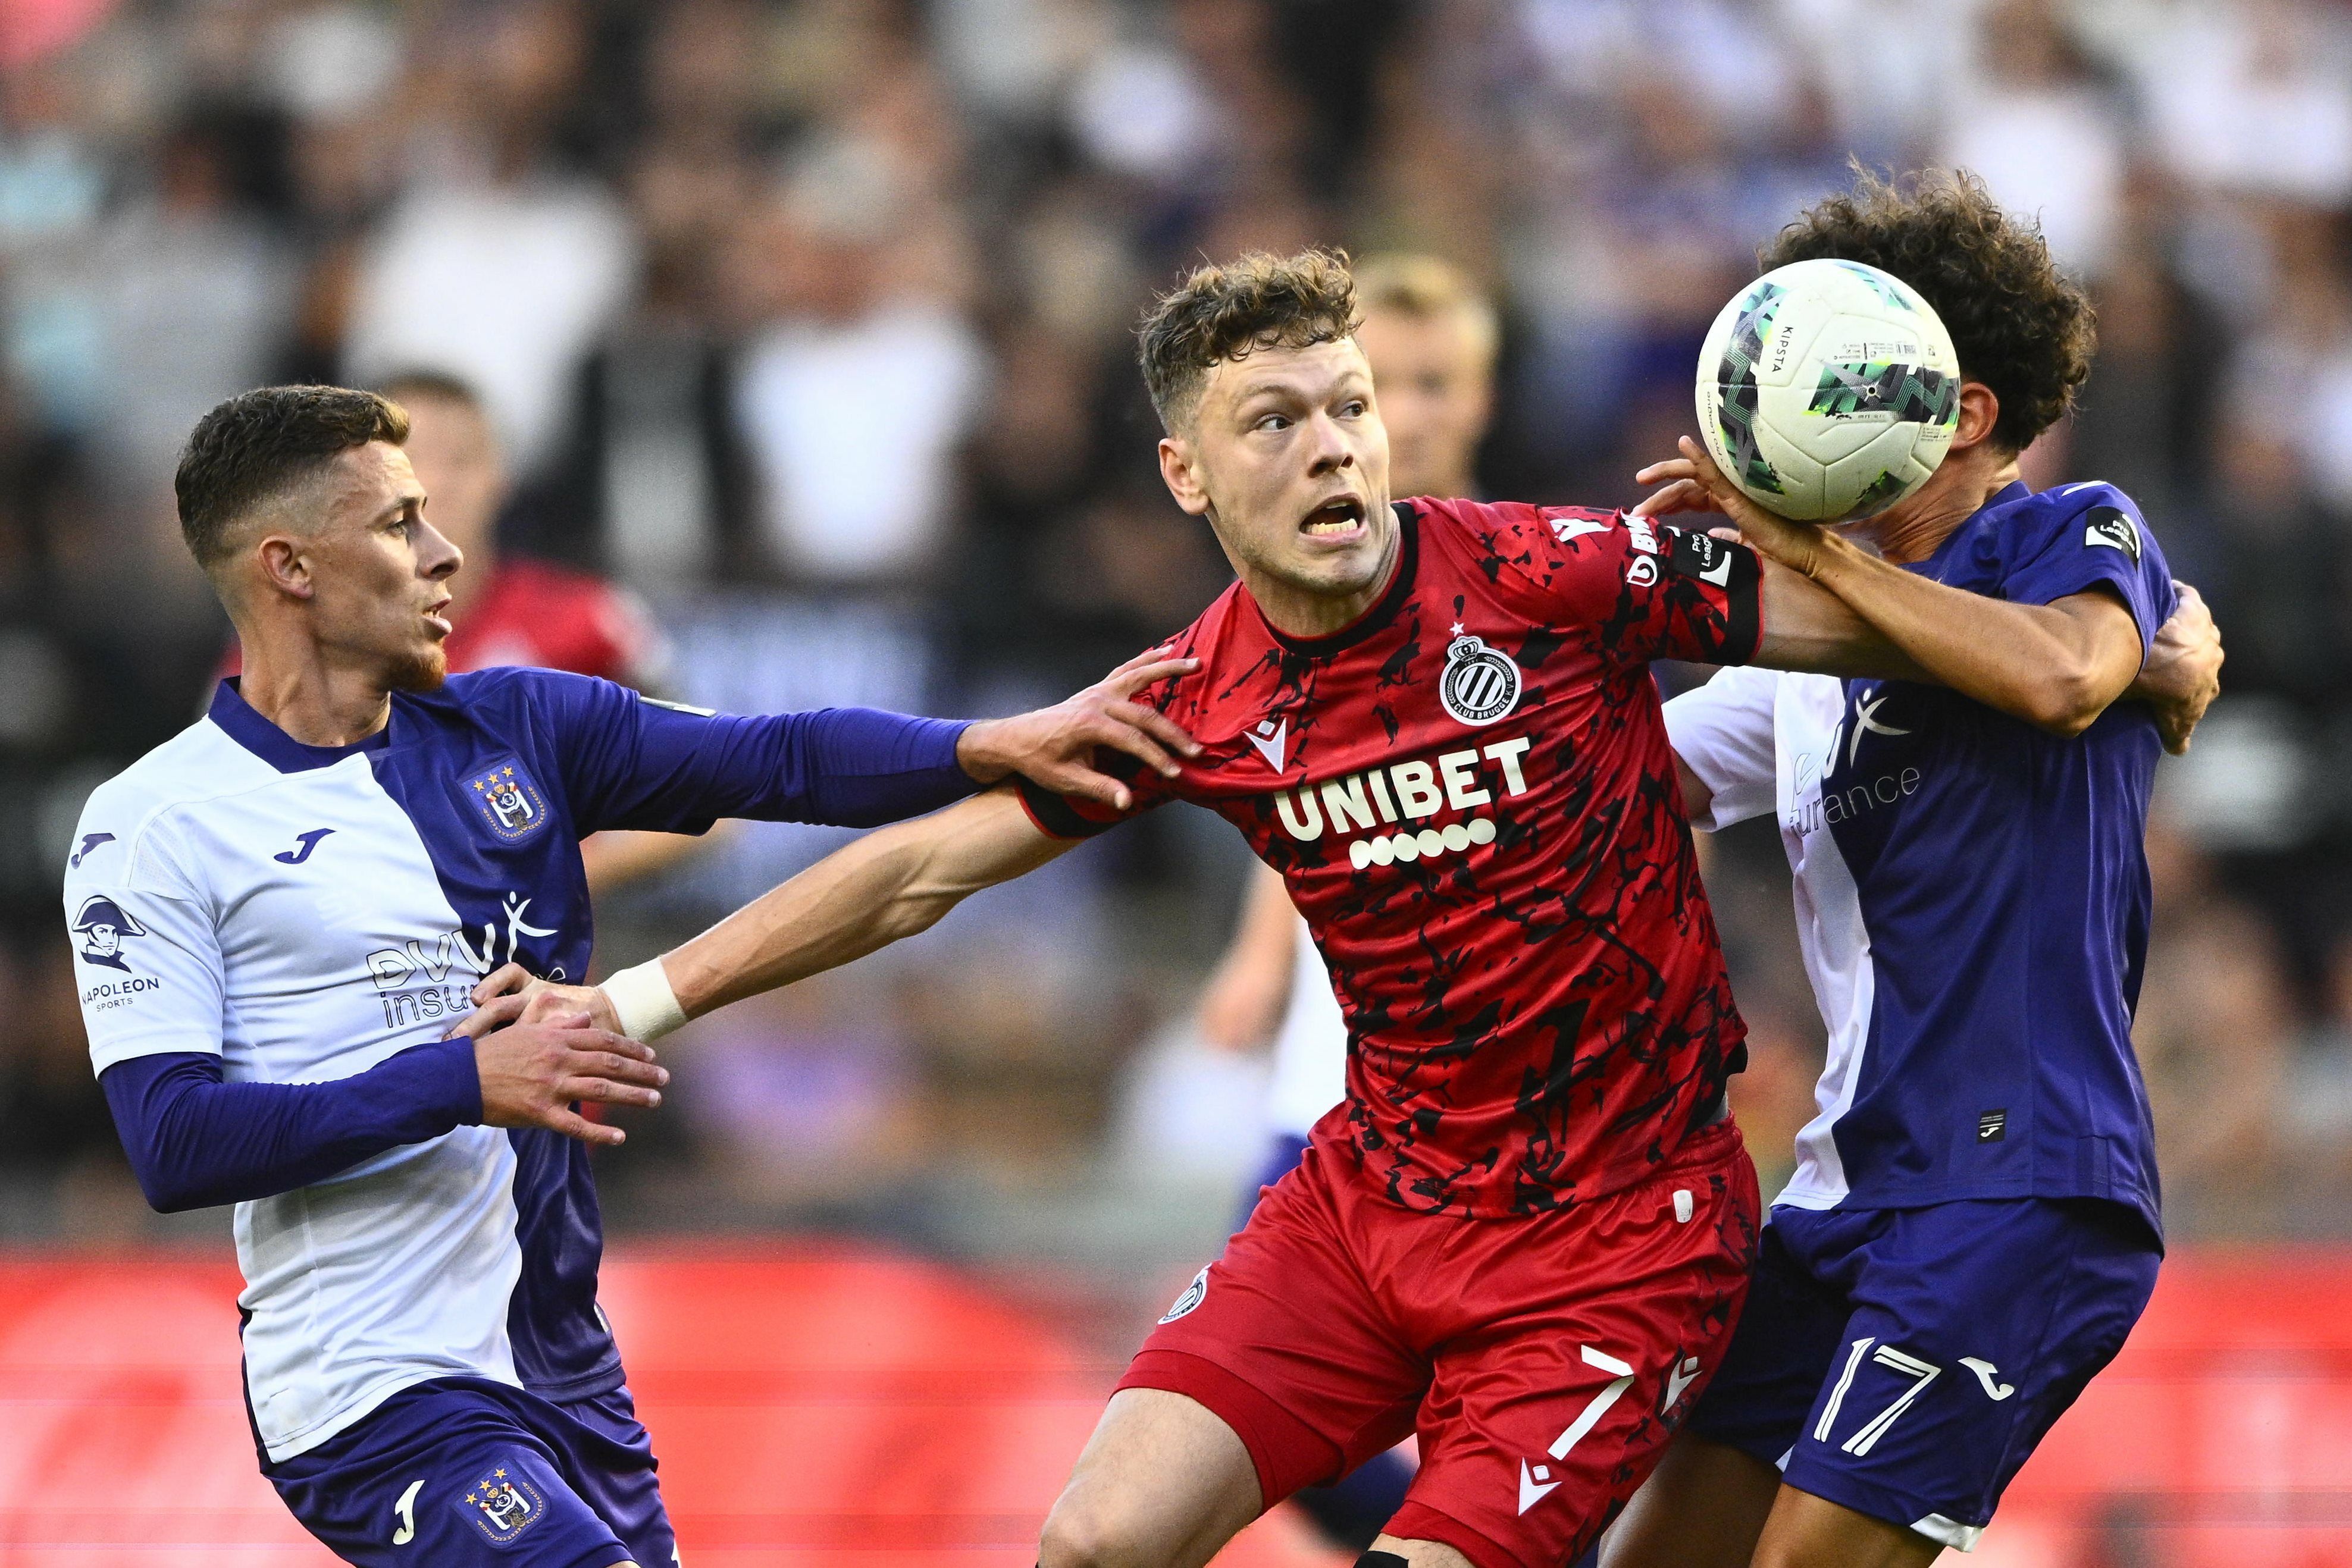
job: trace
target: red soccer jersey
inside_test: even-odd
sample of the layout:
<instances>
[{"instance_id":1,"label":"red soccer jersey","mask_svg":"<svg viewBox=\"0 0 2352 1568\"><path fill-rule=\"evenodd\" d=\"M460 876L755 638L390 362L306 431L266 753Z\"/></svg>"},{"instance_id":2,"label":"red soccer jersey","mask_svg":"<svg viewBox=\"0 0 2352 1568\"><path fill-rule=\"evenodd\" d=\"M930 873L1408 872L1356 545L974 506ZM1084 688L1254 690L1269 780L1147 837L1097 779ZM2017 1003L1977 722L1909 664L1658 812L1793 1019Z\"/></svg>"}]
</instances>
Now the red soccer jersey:
<instances>
[{"instance_id":1,"label":"red soccer jersey","mask_svg":"<svg viewBox=\"0 0 2352 1568\"><path fill-rule=\"evenodd\" d=\"M1667 1158L1713 1114L1744 1038L1693 852L1649 661L1746 662L1760 641L1759 573L1746 549L1612 512L1423 498L1401 504L1402 564L1380 603L1345 632L1311 641L1281 634L1237 582L1172 643L1203 667L1146 695L1204 746L1176 779L1131 774L1138 811L1171 797L1207 806L1234 822L1285 880L1328 965L1349 1030L1349 1097L1315 1133L1407 1208L1486 1217L1540 1212L1622 1188ZM1098 832L1119 819L1104 808L1024 787L1039 827L1064 838Z\"/></svg>"}]
</instances>

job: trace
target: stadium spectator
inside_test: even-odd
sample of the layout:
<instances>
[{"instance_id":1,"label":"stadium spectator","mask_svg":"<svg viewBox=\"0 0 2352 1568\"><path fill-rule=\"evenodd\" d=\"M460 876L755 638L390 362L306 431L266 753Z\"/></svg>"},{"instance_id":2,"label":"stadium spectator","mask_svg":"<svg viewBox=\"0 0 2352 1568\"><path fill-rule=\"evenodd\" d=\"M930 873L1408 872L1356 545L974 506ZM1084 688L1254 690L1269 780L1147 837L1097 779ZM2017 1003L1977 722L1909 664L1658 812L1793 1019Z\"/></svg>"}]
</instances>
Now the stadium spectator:
<instances>
[{"instance_id":1,"label":"stadium spectator","mask_svg":"<svg viewBox=\"0 0 2352 1568\"><path fill-rule=\"evenodd\" d=\"M1484 465L1501 490L1633 500L1632 472L1685 416L1690 354L1772 217L1841 183L1844 154L1897 167L1967 156L2041 177L2050 233L2080 233L2106 343L2059 472L2125 481L2230 634L2230 689L2184 770L2266 766L2233 740L2232 705L2273 698L2266 728L2317 786L2263 849L2192 813L2181 825L2213 854L2210 887L2286 950L2284 1033L2307 1038L2333 1014L2315 977L2352 915L2307 893L2352 869L2347 695L2345 346L2352 313L2352 20L2320 0L1901 7L1872 1L1218 0L1171 7L1107 0L478 1L435 6L121 0L30 59L21 32L0 39L0 632L11 681L0 725L1 948L45 946L69 824L90 784L177 729L199 700L222 628L166 540L167 405L280 376L350 381L423 362L456 368L484 389L524 493L512 543L614 571L676 617L681 647L842 609L844 584L889 591L889 638L824 636L847 666L954 700L1072 678L1199 609L1223 579L1133 474L1127 328L1140 299L1202 248L1278 221L1364 253L1411 245L1461 261L1500 304L1507 408ZM1117 990L1161 998L1143 1025L1103 1022L1092 1062L1116 1063L1189 995L1217 946L1234 867L1160 833L1106 868L1111 897L1165 918L1146 951L1110 957ZM2032 164L1956 139L1981 90L2064 131ZM726 905L684 883L612 929L646 952ZM1755 931L1726 930L1743 996L1771 988L1781 902L1757 896ZM2231 1230L2242 1206L2196 1197L2217 1176L2193 1164L2171 1182L2185 1239ZM811 398L796 380L825 352L845 356L870 393ZM805 639L740 657L746 685L818 665ZM2293 1227L2352 1234L2352 1204L2298 1203ZM777 269L815 235L848 276ZM2228 1052L2234 1043L2182 1033L2166 1052ZM1068 1146L1113 1135L1096 1110ZM1094 579L1120 585L1111 603L1068 587Z\"/></svg>"}]
</instances>

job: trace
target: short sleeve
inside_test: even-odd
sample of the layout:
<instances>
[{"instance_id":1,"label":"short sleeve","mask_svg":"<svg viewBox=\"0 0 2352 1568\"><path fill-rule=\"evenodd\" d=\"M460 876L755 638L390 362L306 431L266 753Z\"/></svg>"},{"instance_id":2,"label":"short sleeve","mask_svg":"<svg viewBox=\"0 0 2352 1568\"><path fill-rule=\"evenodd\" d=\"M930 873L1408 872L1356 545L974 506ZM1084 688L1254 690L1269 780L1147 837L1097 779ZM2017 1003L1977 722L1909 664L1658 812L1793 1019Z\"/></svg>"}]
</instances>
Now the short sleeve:
<instances>
[{"instance_id":1,"label":"short sleeve","mask_svg":"<svg viewBox=\"0 0 2352 1568\"><path fill-rule=\"evenodd\" d=\"M1708 811L1692 816L1692 826L1709 832L1773 810L1778 799L1775 701L1780 677L1777 672L1752 668L1721 670L1712 680L1667 702L1663 709L1670 743L1677 756L1712 793Z\"/></svg>"},{"instance_id":2,"label":"short sleeve","mask_svg":"<svg viewBox=\"0 0 2352 1568\"><path fill-rule=\"evenodd\" d=\"M122 1061L162 1053L223 1053L224 965L211 905L152 841L163 830L152 826L115 865L100 867L96 860L66 878L65 910L78 994L94 1068L99 1073Z\"/></svg>"},{"instance_id":3,"label":"short sleeve","mask_svg":"<svg viewBox=\"0 0 2352 1568\"><path fill-rule=\"evenodd\" d=\"M1129 788L1132 803L1124 812L1091 799L1060 795L1018 774L1013 779L1025 810L1038 828L1050 836L1067 841L1097 836L1172 799L1166 779L1128 754L1097 750L1093 764L1097 770L1118 779Z\"/></svg>"},{"instance_id":4,"label":"short sleeve","mask_svg":"<svg viewBox=\"0 0 2352 1568\"><path fill-rule=\"evenodd\" d=\"M1744 664L1755 656L1761 637L1760 567L1748 548L1633 515L1580 508L1513 506L1468 507L1465 517L1484 546L1535 584L1541 606L1560 623L1597 626L1602 649L1628 665L1670 658L1719 664Z\"/></svg>"},{"instance_id":5,"label":"short sleeve","mask_svg":"<svg viewBox=\"0 0 2352 1568\"><path fill-rule=\"evenodd\" d=\"M2163 554L2128 497L2109 485L2086 483L2058 493L2061 502L2040 527L2023 531L2001 572L1998 592L2013 603L2044 604L2104 585L2111 590L2130 612L2139 630L2144 655L2160 627L2177 608L2178 599Z\"/></svg>"}]
</instances>

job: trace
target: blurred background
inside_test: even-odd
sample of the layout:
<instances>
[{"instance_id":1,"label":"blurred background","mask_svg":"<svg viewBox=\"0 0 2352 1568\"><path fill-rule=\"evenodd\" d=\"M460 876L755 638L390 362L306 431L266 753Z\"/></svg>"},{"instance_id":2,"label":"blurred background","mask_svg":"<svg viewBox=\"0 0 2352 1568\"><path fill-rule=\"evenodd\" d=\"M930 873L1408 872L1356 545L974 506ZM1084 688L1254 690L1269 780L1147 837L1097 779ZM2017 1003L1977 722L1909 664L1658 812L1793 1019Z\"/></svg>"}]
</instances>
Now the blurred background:
<instances>
[{"instance_id":1,"label":"blurred background","mask_svg":"<svg viewBox=\"0 0 2352 1568\"><path fill-rule=\"evenodd\" d=\"M2164 764L2151 841L2158 913L2137 1035L2155 1101L2171 1234L2189 1269L2259 1254L2272 1292L2309 1292L2352 1228L2352 6L2332 0L0 0L0 1245L115 1301L142 1260L200 1271L226 1247L226 1212L158 1218L139 1199L88 1067L57 899L74 821L90 787L193 720L235 649L178 537L169 484L179 442L221 396L273 380L405 384L448 414L435 512L478 514L476 591L526 631L552 604L572 639L478 648L476 662L569 661L689 702L748 711L855 703L954 714L1003 712L1060 695L1192 617L1230 579L1211 538L1162 493L1129 332L1150 295L1201 257L1318 243L1444 257L1494 299L1501 323L1496 403L1475 479L1494 496L1612 505L1687 426L1697 340L1772 230L1866 163L1969 167L2044 232L2100 305L2101 350L2078 414L2026 455L2034 484L2097 477L2126 487L2225 629L2226 689L2186 759ZM1050 1343L1087 1410L1160 1305L1220 1244L1263 1145L1264 1056L1207 1044L1192 1011L1236 913L1247 852L1221 822L1177 805L970 905L919 942L698 1024L677 1040L677 1091L599 1169L609 1229L640 1279L664 1249L929 1269ZM1810 1103L1822 1046L1770 826L1718 841L1710 876L1755 1058L1734 1099L1770 1192ZM657 952L834 846L824 830L737 826L705 851L609 843L598 960L608 970ZM2084 1492L2040 1563L2189 1562L2189 1504L2117 1505ZM2253 1511L2313 1557L2227 1535L2221 1561L2352 1563L2352 1481L2337 1476ZM2295 1365L2352 1452L2345 1355L2299 1348ZM46 1561L43 1533L0 1490L0 1561ZM1026 1492L974 1530L1034 1528ZM59 1485L22 1439L25 1487ZM220 1291L197 1330L234 1333Z\"/></svg>"}]
</instances>

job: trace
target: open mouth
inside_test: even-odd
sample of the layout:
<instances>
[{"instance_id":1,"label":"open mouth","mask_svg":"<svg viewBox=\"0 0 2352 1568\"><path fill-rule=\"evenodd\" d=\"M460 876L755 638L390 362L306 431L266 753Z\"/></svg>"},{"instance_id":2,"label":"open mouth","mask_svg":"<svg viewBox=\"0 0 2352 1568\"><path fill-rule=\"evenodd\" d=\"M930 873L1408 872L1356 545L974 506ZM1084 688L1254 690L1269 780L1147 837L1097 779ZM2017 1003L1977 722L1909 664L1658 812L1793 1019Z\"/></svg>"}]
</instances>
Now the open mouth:
<instances>
[{"instance_id":1,"label":"open mouth","mask_svg":"<svg viewBox=\"0 0 2352 1568\"><path fill-rule=\"evenodd\" d=\"M425 619L436 629L438 635L445 638L454 630L445 612L453 600L446 598L429 606L423 612Z\"/></svg>"},{"instance_id":2,"label":"open mouth","mask_svg":"<svg viewBox=\"0 0 2352 1568\"><path fill-rule=\"evenodd\" d=\"M1360 497L1343 496L1331 498L1308 514L1299 527L1308 538L1339 539L1351 537L1362 528L1367 508Z\"/></svg>"}]
</instances>

